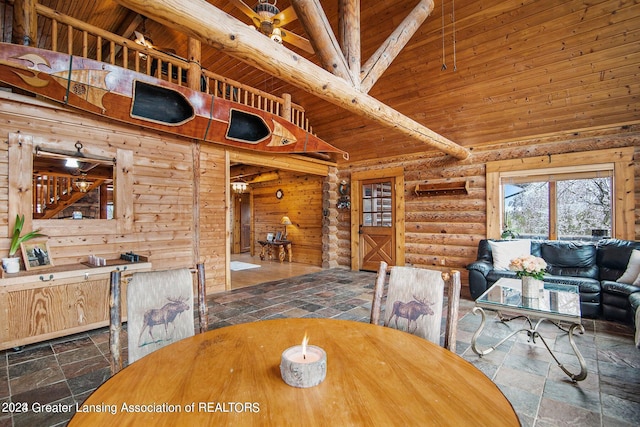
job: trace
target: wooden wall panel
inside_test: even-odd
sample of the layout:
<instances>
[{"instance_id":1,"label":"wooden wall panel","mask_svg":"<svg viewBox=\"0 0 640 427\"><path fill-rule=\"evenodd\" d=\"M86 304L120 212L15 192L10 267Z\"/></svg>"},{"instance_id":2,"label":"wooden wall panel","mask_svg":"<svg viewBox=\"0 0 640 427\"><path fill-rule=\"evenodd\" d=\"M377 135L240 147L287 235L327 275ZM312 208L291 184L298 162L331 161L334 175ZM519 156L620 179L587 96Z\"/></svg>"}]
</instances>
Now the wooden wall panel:
<instances>
[{"instance_id":1,"label":"wooden wall panel","mask_svg":"<svg viewBox=\"0 0 640 427\"><path fill-rule=\"evenodd\" d=\"M546 155L581 152L609 148L635 147L635 164L631 166L634 170L636 203L640 201L640 125L616 127L611 129L578 133L559 134L534 140L516 140L474 147L472 159L457 162L435 153L382 159L353 163L345 168L340 168L339 179L348 179L352 173L381 169L402 165L405 170L405 209L406 213L405 244L406 264L435 269L453 268L461 270L466 295L468 296L468 272L464 267L476 258L478 242L487 235L486 214L486 193L485 166L486 162L503 159L516 159ZM469 191L467 195L445 196L417 196L413 191L417 183L438 182L462 178L469 181ZM339 256L340 265L350 266L350 250L349 215L340 212L338 216ZM640 216L636 208L635 221L636 239L640 239Z\"/></svg>"},{"instance_id":2,"label":"wooden wall panel","mask_svg":"<svg viewBox=\"0 0 640 427\"><path fill-rule=\"evenodd\" d=\"M194 158L193 141L167 135L124 126L12 94L0 94L0 134L5 142L0 147L0 196L0 200L8 200L7 138L10 133L19 133L32 136L34 145L41 143L72 151L76 141L82 142L85 150L96 153L115 153L117 149L128 150L133 156L131 193L133 219L131 232L119 232L111 221L87 220L38 220L33 223L47 234L52 256L56 265L72 264L86 261L88 255L92 254L110 259L118 258L121 253L131 251L149 257L154 270L195 266L197 251L206 265L208 293L223 290L225 281L224 221L218 221L225 214L225 185L224 150L210 144L203 147L200 161L202 165L200 195L196 197L194 183ZM8 249L9 222L7 204L0 203L0 252L5 254ZM202 201L200 207L200 247L195 244L195 211L198 198Z\"/></svg>"},{"instance_id":3,"label":"wooden wall panel","mask_svg":"<svg viewBox=\"0 0 640 427\"><path fill-rule=\"evenodd\" d=\"M289 238L292 242L293 261L318 266L322 265L322 194L323 177L311 175L304 176L288 175L283 174L279 180L258 184L251 184L251 191L253 196L254 216L254 226L256 242L256 252L258 253L260 246L256 240L264 240L268 232L284 231L284 226L280 224L281 217L287 215L294 224L287 227ZM278 189L283 189L284 197L278 201L275 194Z\"/></svg>"},{"instance_id":4,"label":"wooden wall panel","mask_svg":"<svg viewBox=\"0 0 640 427\"><path fill-rule=\"evenodd\" d=\"M226 178L225 155L224 151L209 144L201 144L199 160L200 165L199 182L199 210L198 214L199 232L199 241L195 244L199 245L199 256L201 261L205 263L207 282L207 293L225 291L226 275L226 242L227 236L225 227L226 195Z\"/></svg>"}]
</instances>

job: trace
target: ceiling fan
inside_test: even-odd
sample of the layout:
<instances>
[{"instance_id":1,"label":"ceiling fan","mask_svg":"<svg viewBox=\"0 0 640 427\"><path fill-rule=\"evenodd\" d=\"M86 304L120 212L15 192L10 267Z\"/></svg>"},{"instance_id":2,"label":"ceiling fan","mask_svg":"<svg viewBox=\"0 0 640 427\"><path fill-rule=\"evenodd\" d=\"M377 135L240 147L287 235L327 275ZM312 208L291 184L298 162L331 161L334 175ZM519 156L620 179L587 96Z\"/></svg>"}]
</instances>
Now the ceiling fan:
<instances>
[{"instance_id":1,"label":"ceiling fan","mask_svg":"<svg viewBox=\"0 0 640 427\"><path fill-rule=\"evenodd\" d=\"M141 31L134 30L135 39L135 43L144 47L155 50L174 57L178 59L185 60L185 59L177 55L173 48L159 47L155 46L152 39L149 35L146 30L146 17L141 15L142 21L142 26ZM146 59L147 56L142 53L138 53L142 59Z\"/></svg>"},{"instance_id":2,"label":"ceiling fan","mask_svg":"<svg viewBox=\"0 0 640 427\"><path fill-rule=\"evenodd\" d=\"M288 43L310 53L314 52L310 42L306 39L291 32L285 30L281 27L297 19L296 14L292 6L280 11L276 6L277 0L258 0L257 4L252 8L241 0L230 0L230 2L251 19L253 24L257 30L269 37L276 42L280 44L283 42Z\"/></svg>"}]
</instances>

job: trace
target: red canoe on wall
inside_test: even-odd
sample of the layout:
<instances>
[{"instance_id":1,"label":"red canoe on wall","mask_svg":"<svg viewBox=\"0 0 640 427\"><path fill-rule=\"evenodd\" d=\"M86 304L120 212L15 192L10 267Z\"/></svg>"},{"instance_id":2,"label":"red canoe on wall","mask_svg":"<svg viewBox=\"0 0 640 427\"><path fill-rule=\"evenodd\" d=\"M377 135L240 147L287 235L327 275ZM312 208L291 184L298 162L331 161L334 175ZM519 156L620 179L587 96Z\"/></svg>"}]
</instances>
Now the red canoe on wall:
<instances>
[{"instance_id":1,"label":"red canoe on wall","mask_svg":"<svg viewBox=\"0 0 640 427\"><path fill-rule=\"evenodd\" d=\"M348 153L331 145L279 116L248 106L123 68L85 58L20 45L0 43L0 81L22 89L82 110L131 124L210 142L259 151L281 153L338 153L348 160Z\"/></svg>"}]
</instances>

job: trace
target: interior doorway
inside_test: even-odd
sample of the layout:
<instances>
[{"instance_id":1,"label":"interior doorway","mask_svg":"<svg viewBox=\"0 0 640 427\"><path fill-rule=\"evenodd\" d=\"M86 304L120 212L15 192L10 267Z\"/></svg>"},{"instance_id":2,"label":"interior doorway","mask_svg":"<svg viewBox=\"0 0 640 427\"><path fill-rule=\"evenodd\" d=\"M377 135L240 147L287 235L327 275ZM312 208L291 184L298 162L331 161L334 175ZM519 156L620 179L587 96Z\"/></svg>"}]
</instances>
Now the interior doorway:
<instances>
[{"instance_id":1,"label":"interior doorway","mask_svg":"<svg viewBox=\"0 0 640 427\"><path fill-rule=\"evenodd\" d=\"M253 152L228 151L226 160L227 174L227 247L227 271L225 288L228 290L272 280L304 274L321 269L322 252L321 235L317 232L322 230L322 181L329 172L330 162L293 156L282 157ZM260 245L257 240L266 240L268 235L285 229L281 221L284 216L289 216L293 222L288 229L293 241L293 262L281 262L271 258L260 259Z\"/></svg>"}]
</instances>

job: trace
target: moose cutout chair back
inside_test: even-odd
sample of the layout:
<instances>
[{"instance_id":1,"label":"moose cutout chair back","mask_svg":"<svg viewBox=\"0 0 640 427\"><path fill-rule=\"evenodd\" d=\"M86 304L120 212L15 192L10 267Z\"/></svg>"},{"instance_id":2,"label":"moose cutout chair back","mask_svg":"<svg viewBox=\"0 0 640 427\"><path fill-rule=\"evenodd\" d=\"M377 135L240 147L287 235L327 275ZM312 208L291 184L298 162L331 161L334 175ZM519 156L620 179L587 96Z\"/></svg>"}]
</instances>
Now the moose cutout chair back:
<instances>
[{"instance_id":1,"label":"moose cutout chair back","mask_svg":"<svg viewBox=\"0 0 640 427\"><path fill-rule=\"evenodd\" d=\"M460 289L460 273L456 271L445 273L420 268L393 266L390 270L388 287L384 311L384 325L408 332L440 345L442 330L443 307L446 287L447 302L444 341L444 347L455 352L456 334ZM387 266L386 262L381 262L376 281L371 316L371 323L380 324L380 318L382 310L382 302L387 272Z\"/></svg>"},{"instance_id":2,"label":"moose cutout chair back","mask_svg":"<svg viewBox=\"0 0 640 427\"><path fill-rule=\"evenodd\" d=\"M128 364L130 364L156 350L186 337L193 336L195 332L193 278L191 270L187 268L173 270L133 273L127 288L127 299ZM207 330L206 318L206 305L204 301L204 267L200 263L197 267L200 322L200 332ZM119 330L111 332L112 346L112 358L120 357L119 340ZM111 323L112 330L121 320L114 320L114 314L119 314L119 308L111 307L112 316ZM112 361L112 370L115 374L123 366L120 360ZM112 273L112 304L119 300L119 296L114 298L114 282L114 278Z\"/></svg>"}]
</instances>

